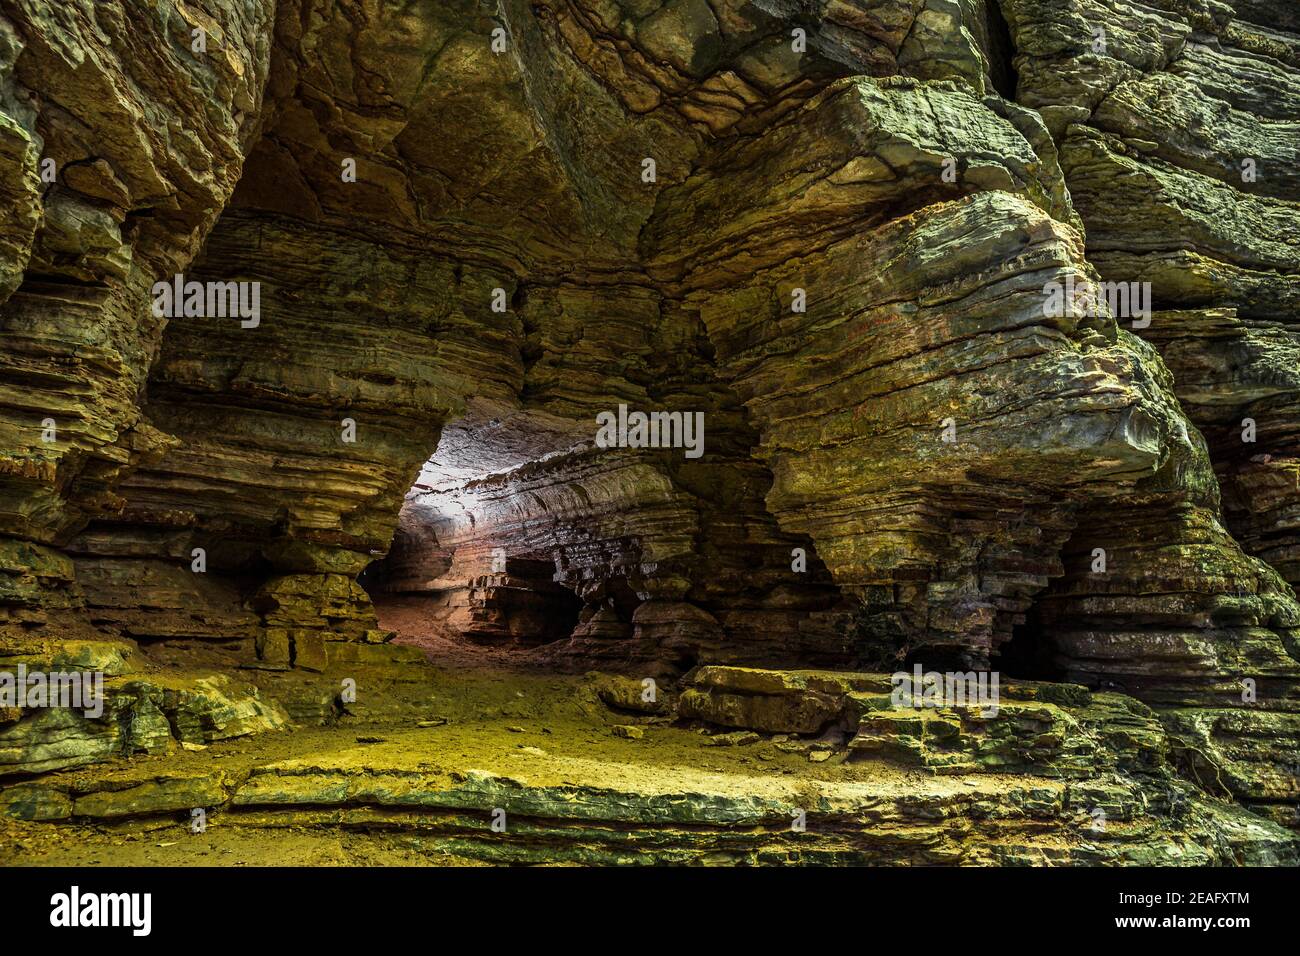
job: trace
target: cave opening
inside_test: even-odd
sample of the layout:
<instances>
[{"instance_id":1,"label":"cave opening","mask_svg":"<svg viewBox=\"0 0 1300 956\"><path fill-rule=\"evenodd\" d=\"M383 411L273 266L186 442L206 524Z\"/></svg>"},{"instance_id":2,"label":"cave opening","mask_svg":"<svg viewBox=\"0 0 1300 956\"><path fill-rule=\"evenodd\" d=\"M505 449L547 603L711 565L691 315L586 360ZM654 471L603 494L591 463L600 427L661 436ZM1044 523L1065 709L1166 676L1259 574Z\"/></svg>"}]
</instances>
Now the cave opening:
<instances>
[{"instance_id":1,"label":"cave opening","mask_svg":"<svg viewBox=\"0 0 1300 956\"><path fill-rule=\"evenodd\" d=\"M1024 622L1013 626L1011 639L1000 646L991 658L991 668L1002 673L1007 677L1021 680L1059 683L1065 679L1065 672L1057 660L1054 644L1031 608Z\"/></svg>"},{"instance_id":2,"label":"cave opening","mask_svg":"<svg viewBox=\"0 0 1300 956\"><path fill-rule=\"evenodd\" d=\"M367 591L381 620L396 627L402 640L420 644L436 638L461 644L535 646L568 640L580 624L585 603L572 589L561 583L556 559L542 554L505 554L505 547L493 548L485 569L479 557L440 554L436 537L412 534L410 529L399 529L389 554L371 563L358 577L358 583Z\"/></svg>"},{"instance_id":3,"label":"cave opening","mask_svg":"<svg viewBox=\"0 0 1300 956\"><path fill-rule=\"evenodd\" d=\"M368 593L384 626L397 631L399 641L449 649L449 645L535 647L568 640L592 612L563 573L564 557L554 534L533 526L526 517L530 503L517 474L556 450L547 429L532 430L509 411L484 405L445 427L436 448L406 494L389 550L366 567L356 581Z\"/></svg>"}]
</instances>

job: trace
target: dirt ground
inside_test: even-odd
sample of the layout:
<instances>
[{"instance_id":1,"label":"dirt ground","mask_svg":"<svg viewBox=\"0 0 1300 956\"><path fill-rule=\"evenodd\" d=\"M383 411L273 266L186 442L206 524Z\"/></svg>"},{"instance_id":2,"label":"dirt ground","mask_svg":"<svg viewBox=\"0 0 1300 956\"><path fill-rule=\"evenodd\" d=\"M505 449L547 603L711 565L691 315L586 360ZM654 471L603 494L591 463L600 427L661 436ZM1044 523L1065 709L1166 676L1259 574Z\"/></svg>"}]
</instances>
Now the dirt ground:
<instances>
[{"instance_id":1,"label":"dirt ground","mask_svg":"<svg viewBox=\"0 0 1300 956\"><path fill-rule=\"evenodd\" d=\"M598 699L590 677L545 670L545 649L475 646L424 628L416 602L399 603L383 608L383 626L399 631L401 641L422 647L431 663L415 680L360 679L356 700L333 726L301 726L290 732L261 734L212 743L203 750L140 756L51 775L60 786L75 791L124 788L165 775L213 775L237 781L255 767L286 760L316 760L347 771L387 770L440 772L475 769L504 774L526 774L530 785L590 785L649 791L667 785L756 795L806 779L869 782L883 793L920 785L958 787L964 784L877 763L845 763L841 755L812 762L807 742L792 742L778 734L741 746L716 746L703 728L671 723L668 718L614 712ZM183 815L166 818L76 825L17 821L0 814L0 863L11 865L162 865L468 865L474 863L436 850L417 833L344 831L321 827L246 829L224 822L218 813L203 833L192 833ZM247 677L271 697L332 693L338 676L248 671ZM617 726L635 725L643 734L638 740L617 735Z\"/></svg>"}]
</instances>

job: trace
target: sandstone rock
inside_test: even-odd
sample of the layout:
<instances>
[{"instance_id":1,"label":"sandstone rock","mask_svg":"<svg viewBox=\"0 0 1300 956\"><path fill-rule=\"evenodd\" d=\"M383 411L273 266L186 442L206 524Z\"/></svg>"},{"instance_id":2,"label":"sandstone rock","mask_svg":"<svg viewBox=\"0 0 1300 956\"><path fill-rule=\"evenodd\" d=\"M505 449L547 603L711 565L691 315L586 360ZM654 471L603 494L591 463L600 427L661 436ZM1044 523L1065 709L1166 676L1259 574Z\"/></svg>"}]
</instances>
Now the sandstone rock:
<instances>
[{"instance_id":1,"label":"sandstone rock","mask_svg":"<svg viewBox=\"0 0 1300 956\"><path fill-rule=\"evenodd\" d=\"M770 733L818 733L842 715L852 675L845 675L841 685L836 674L769 672L738 668L708 667L697 672L694 686L681 692L677 709L679 716L725 726L738 727Z\"/></svg>"},{"instance_id":2,"label":"sandstone rock","mask_svg":"<svg viewBox=\"0 0 1300 956\"><path fill-rule=\"evenodd\" d=\"M288 716L276 702L262 698L255 687L239 683L223 674L188 680L176 680L160 677L115 678L105 682L103 711L99 717L88 716L83 710L54 707L23 711L21 720L0 728L0 775L29 774L80 766L140 752L165 754L178 743L204 743L287 728Z\"/></svg>"},{"instance_id":3,"label":"sandstone rock","mask_svg":"<svg viewBox=\"0 0 1300 956\"><path fill-rule=\"evenodd\" d=\"M664 714L672 710L672 695L662 689L651 679L638 679L616 675L603 674L593 677L593 686L600 700L612 709L652 714Z\"/></svg>"}]
</instances>

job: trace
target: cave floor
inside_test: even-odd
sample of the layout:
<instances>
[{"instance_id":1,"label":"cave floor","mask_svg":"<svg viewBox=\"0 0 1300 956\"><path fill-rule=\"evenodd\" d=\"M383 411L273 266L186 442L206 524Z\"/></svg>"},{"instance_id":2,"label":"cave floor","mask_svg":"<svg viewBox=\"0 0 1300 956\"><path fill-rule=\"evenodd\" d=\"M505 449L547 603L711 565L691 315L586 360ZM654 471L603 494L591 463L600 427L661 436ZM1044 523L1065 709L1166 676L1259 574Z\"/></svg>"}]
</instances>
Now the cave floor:
<instances>
[{"instance_id":1,"label":"cave floor","mask_svg":"<svg viewBox=\"0 0 1300 956\"><path fill-rule=\"evenodd\" d=\"M538 651L459 644L425 632L399 609L384 623L424 650L430 665L326 672L249 670L243 676L295 716L293 729L241 736L16 780L0 785L0 801L23 812L0 813L0 863L7 865L407 865L693 863L742 864L1193 864L1290 862L1297 851L1292 835L1234 805L1204 799L1183 783L1152 785L1104 768L1085 780L1026 773L940 773L846 750L842 729L815 735L756 733L609 707L598 692L603 676L539 670ZM334 698L345 675L356 680L356 702L322 708L314 721L301 716ZM176 681L188 678L180 662L158 652L151 664ZM1183 809L1162 808L1166 788ZM1107 807L1108 823L1095 827L1097 806ZM191 825L198 807L206 824L198 833Z\"/></svg>"},{"instance_id":2,"label":"cave floor","mask_svg":"<svg viewBox=\"0 0 1300 956\"><path fill-rule=\"evenodd\" d=\"M89 824L27 822L0 816L0 860L10 864L71 865L283 865L464 864L475 859L427 845L416 833L402 833L402 822L373 821L352 832L299 808L298 820L271 821L259 814L253 827L247 811L213 812L203 833L191 832L190 813L176 802L198 779L211 778L228 791L269 767L313 768L334 779L412 775L434 788L477 773L523 782L530 788L689 798L810 805L814 794L799 795L803 786L846 789L882 800L923 789L943 793L977 789L989 795L1024 782L985 774L976 779L943 778L874 761L848 763L840 753L814 764L815 740L791 742L787 735L763 735L748 745L718 746L700 730L670 725L668 718L615 714L598 700L582 675L534 675L500 662L510 655L496 651L497 664L439 662L419 682L360 681L357 700L333 727L299 727L288 733L264 733L214 743L201 750L148 755L42 776L40 785L75 794L123 794L116 807L108 798L96 804L102 814ZM272 695L319 684L333 688L335 678L258 674L258 682ZM616 726L640 730L637 740L616 735ZM486 805L481 815L488 833L491 821Z\"/></svg>"}]
</instances>

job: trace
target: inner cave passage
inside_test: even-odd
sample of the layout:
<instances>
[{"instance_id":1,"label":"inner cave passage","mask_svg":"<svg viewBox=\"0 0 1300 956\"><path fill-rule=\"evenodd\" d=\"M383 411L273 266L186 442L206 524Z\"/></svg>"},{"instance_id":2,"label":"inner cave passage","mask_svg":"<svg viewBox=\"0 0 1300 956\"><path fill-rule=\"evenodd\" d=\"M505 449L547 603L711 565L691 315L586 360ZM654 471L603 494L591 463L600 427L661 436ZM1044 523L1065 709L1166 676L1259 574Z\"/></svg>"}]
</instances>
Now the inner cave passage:
<instances>
[{"instance_id":1,"label":"inner cave passage","mask_svg":"<svg viewBox=\"0 0 1300 956\"><path fill-rule=\"evenodd\" d=\"M357 579L381 613L398 613L402 622L401 640L416 643L446 641L484 645L536 646L569 639L582 621L605 607L629 620L637 599L627 586L606 589L598 606L589 607L562 574L562 555L547 535L530 531L523 498L515 494L511 471L532 460L528 449L510 448L498 438L501 419L494 418L482 423L465 419L450 425L406 496L389 552L366 567Z\"/></svg>"},{"instance_id":2,"label":"inner cave passage","mask_svg":"<svg viewBox=\"0 0 1300 956\"><path fill-rule=\"evenodd\" d=\"M743 484L724 468L683 475L671 450L612 450L593 447L587 422L543 420L534 413L480 407L444 427L436 448L406 494L388 552L367 566L357 580L373 601L382 626L397 633L396 642L421 645L435 657L481 648L543 648L547 665L568 667L634 661L681 675L699 663L777 663L787 666L844 666L857 658L854 645L863 639L848 603L808 539L783 533L761 500L766 481L748 481L755 468L746 463Z\"/></svg>"}]
</instances>

